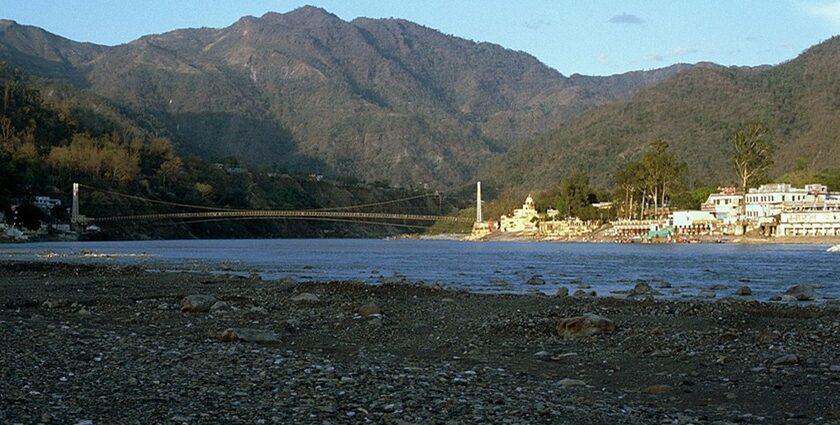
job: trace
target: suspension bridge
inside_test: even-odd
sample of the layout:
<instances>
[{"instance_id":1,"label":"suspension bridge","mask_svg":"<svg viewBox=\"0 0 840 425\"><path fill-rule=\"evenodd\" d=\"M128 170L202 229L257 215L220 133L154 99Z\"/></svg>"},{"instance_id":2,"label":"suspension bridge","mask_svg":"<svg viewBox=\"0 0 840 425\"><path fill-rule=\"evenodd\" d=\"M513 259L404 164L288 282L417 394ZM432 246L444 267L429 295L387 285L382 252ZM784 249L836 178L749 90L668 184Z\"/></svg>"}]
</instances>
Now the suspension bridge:
<instances>
[{"instance_id":1,"label":"suspension bridge","mask_svg":"<svg viewBox=\"0 0 840 425\"><path fill-rule=\"evenodd\" d=\"M473 223L471 218L454 216L384 212L358 211L353 210L374 208L439 195L427 193L399 199L365 204L327 208L298 210L244 209L196 205L156 200L97 188L74 182L71 212L71 223L83 225L135 222L167 222L178 221L192 223L229 220L289 219L330 221L384 225L402 227L424 227L420 223L444 222L449 223ZM191 210L192 211L152 213L115 216L93 217L82 215L79 210L79 200L81 188L144 202Z\"/></svg>"}]
</instances>

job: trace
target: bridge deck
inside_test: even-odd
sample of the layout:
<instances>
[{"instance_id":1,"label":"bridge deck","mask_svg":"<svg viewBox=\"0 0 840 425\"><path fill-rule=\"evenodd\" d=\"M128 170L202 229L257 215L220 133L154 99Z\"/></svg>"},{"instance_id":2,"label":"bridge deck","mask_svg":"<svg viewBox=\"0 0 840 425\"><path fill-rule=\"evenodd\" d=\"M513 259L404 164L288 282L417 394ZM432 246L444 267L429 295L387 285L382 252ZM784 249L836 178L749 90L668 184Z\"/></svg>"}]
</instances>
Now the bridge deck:
<instances>
[{"instance_id":1,"label":"bridge deck","mask_svg":"<svg viewBox=\"0 0 840 425\"><path fill-rule=\"evenodd\" d=\"M172 213L140 214L136 215L105 217L86 217L86 223L105 223L127 221L144 221L190 219L256 218L275 218L348 219L363 220L367 219L441 222L464 223L472 223L473 219L462 217L429 215L362 212L329 211L283 210L241 210L237 211L216 211Z\"/></svg>"}]
</instances>

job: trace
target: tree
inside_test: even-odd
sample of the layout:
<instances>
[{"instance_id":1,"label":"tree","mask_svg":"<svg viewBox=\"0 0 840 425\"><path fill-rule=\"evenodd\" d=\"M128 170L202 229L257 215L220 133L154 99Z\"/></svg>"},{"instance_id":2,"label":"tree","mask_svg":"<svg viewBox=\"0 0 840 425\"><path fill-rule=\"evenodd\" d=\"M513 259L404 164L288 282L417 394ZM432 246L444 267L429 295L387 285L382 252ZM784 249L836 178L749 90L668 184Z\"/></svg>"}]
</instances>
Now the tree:
<instances>
[{"instance_id":1,"label":"tree","mask_svg":"<svg viewBox=\"0 0 840 425\"><path fill-rule=\"evenodd\" d=\"M757 122L750 122L735 130L730 138L733 146L733 166L737 174L743 195L743 201L740 208L741 214L745 214L747 188L751 185L766 179L768 171L773 162L773 147L768 139L769 129L764 125Z\"/></svg>"},{"instance_id":2,"label":"tree","mask_svg":"<svg viewBox=\"0 0 840 425\"><path fill-rule=\"evenodd\" d=\"M37 207L31 204L23 204L16 207L13 213L13 221L14 225L31 230L39 230L41 223L45 216L43 212Z\"/></svg>"},{"instance_id":3,"label":"tree","mask_svg":"<svg viewBox=\"0 0 840 425\"><path fill-rule=\"evenodd\" d=\"M640 192L643 186L643 182L644 168L640 162L636 161L632 161L627 163L623 169L616 174L615 178L616 184L623 193L624 199L622 207L625 219L632 219L635 209L635 200L636 194Z\"/></svg>"},{"instance_id":4,"label":"tree","mask_svg":"<svg viewBox=\"0 0 840 425\"><path fill-rule=\"evenodd\" d=\"M640 161L644 194L643 199L648 196L652 197L655 215L660 205L664 206L669 195L681 184L687 168L686 163L677 159L668 149L670 144L661 139L656 139L651 143L648 151L644 153ZM643 211L645 205L643 200Z\"/></svg>"},{"instance_id":5,"label":"tree","mask_svg":"<svg viewBox=\"0 0 840 425\"><path fill-rule=\"evenodd\" d=\"M567 217L592 218L595 214L591 211L592 207L589 201L592 190L590 184L589 176L580 172L576 172L562 178L559 184L557 200L557 208L561 213L565 213Z\"/></svg>"}]
</instances>

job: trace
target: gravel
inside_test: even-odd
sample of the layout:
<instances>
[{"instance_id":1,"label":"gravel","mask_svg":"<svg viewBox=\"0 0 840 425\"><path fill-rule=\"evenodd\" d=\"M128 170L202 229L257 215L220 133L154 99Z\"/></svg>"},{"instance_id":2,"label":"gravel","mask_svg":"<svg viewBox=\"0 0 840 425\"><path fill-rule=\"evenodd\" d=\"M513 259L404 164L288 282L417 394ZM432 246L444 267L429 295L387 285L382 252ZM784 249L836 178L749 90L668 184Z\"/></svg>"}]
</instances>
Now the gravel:
<instances>
[{"instance_id":1,"label":"gravel","mask_svg":"<svg viewBox=\"0 0 840 425\"><path fill-rule=\"evenodd\" d=\"M300 283L189 273L148 273L136 268L29 263L0 263L0 365L0 423L189 423L309 424L376 423L409 424L504 423L632 424L745 423L837 423L840 419L840 357L840 311L823 305L787 305L750 300L676 301L473 294L401 281L372 286L349 282ZM613 331L568 339L556 334L559 320L593 314L616 323ZM180 312L181 301L191 294L211 297L226 306L205 312ZM317 295L318 302L292 302L302 293ZM226 330L240 337L222 340Z\"/></svg>"}]
</instances>

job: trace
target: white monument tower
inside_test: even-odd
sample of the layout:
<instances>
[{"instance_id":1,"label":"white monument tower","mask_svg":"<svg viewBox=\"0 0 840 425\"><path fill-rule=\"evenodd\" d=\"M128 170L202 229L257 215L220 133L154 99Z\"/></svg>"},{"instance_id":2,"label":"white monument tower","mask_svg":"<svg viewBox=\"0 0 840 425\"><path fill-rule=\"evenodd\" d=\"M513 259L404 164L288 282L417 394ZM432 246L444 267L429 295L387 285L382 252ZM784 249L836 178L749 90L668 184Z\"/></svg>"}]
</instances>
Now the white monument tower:
<instances>
[{"instance_id":1,"label":"white monument tower","mask_svg":"<svg viewBox=\"0 0 840 425\"><path fill-rule=\"evenodd\" d=\"M481 181L477 182L476 203L476 223L480 223L483 222L482 211L481 187Z\"/></svg>"}]
</instances>

